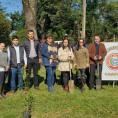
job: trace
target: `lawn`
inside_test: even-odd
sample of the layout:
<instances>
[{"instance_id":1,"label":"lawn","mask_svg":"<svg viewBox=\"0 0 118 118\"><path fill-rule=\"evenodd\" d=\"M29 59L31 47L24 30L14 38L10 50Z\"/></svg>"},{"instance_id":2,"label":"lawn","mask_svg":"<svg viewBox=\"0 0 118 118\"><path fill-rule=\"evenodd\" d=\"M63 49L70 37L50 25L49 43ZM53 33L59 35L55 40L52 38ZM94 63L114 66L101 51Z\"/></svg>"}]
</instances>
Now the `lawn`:
<instances>
[{"instance_id":1,"label":"lawn","mask_svg":"<svg viewBox=\"0 0 118 118\"><path fill-rule=\"evenodd\" d=\"M39 91L35 90L33 86L32 87L27 93L28 94L32 96L33 96L34 101L33 101L31 113L31 118L118 118L118 86L115 86L113 89L111 85L104 85L105 89L105 90L98 91L94 90L94 89L90 91L87 86L85 86L86 90L85 93L81 93L81 91L75 85L75 89L74 93L71 94L67 92L63 91L62 86L61 88L59 77L60 79L60 73L57 69L57 78L59 82L59 83L55 85L55 87L57 91L52 93L48 92L47 90L47 86L45 83L45 70L42 66L42 68L39 72L40 78L39 77L40 84L39 86L41 90ZM25 96L24 94L19 92L20 91L16 91L16 93L14 95L10 96L5 100L0 100L0 118L22 118L22 113L25 109Z\"/></svg>"}]
</instances>

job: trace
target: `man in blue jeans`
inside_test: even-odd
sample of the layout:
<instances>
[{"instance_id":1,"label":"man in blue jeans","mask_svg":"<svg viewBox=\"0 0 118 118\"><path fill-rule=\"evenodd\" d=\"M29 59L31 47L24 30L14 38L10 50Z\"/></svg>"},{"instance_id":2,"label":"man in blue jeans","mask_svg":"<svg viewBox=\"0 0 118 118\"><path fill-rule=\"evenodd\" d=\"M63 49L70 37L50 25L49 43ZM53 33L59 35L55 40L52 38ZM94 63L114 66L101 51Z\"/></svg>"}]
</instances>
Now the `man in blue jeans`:
<instances>
[{"instance_id":1,"label":"man in blue jeans","mask_svg":"<svg viewBox=\"0 0 118 118\"><path fill-rule=\"evenodd\" d=\"M21 92L25 92L23 89L23 65L26 69L27 65L27 60L25 51L23 46L21 45L19 45L19 40L17 36L13 36L12 38L12 42L13 44L9 46L8 51L7 49L8 53L8 57L10 62L11 72L12 73L11 78L10 84L11 86L11 91L6 94L7 95L13 95L15 92L16 88L16 84L15 79L16 81L16 77L18 74L18 85L19 89Z\"/></svg>"}]
</instances>

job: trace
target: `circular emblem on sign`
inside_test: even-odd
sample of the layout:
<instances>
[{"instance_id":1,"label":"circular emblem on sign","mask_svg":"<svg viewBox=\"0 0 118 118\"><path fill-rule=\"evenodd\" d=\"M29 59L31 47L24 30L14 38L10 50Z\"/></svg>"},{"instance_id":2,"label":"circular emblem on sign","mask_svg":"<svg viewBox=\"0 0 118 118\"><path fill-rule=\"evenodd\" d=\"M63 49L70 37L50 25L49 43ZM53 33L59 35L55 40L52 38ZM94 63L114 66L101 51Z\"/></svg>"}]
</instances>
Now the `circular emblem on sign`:
<instances>
[{"instance_id":1,"label":"circular emblem on sign","mask_svg":"<svg viewBox=\"0 0 118 118\"><path fill-rule=\"evenodd\" d=\"M113 70L118 70L118 54L112 54L108 56L106 60L106 61L108 68L109 68Z\"/></svg>"}]
</instances>

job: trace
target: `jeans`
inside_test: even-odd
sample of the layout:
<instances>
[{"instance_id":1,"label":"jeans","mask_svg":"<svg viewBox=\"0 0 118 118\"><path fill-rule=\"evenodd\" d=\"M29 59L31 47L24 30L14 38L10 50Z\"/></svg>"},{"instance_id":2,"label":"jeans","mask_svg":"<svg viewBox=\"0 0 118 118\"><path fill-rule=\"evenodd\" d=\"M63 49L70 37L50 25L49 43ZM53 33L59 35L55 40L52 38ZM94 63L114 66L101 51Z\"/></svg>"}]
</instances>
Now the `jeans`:
<instances>
[{"instance_id":1,"label":"jeans","mask_svg":"<svg viewBox=\"0 0 118 118\"><path fill-rule=\"evenodd\" d=\"M47 74L47 81L48 87L50 87L54 85L54 75L56 68L56 66L53 67L49 66L45 66Z\"/></svg>"},{"instance_id":2,"label":"jeans","mask_svg":"<svg viewBox=\"0 0 118 118\"><path fill-rule=\"evenodd\" d=\"M80 90L83 86L84 88L85 80L85 69L78 69L76 75L76 80L79 85ZM79 72L80 70L80 74Z\"/></svg>"},{"instance_id":3,"label":"jeans","mask_svg":"<svg viewBox=\"0 0 118 118\"><path fill-rule=\"evenodd\" d=\"M17 74L18 74L18 85L20 90L23 89L23 70L22 66L18 66L16 67L12 67L11 74L12 72L11 81L11 91L15 91L16 87L16 82L15 82Z\"/></svg>"}]
</instances>

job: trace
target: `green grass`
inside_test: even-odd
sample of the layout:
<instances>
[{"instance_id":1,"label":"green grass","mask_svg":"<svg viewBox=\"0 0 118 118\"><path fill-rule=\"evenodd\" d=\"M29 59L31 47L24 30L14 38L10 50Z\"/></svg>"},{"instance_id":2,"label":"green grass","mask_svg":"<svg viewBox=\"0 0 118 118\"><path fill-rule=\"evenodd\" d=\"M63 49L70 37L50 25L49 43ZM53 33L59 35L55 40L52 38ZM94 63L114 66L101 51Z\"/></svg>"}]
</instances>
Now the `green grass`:
<instances>
[{"instance_id":1,"label":"green grass","mask_svg":"<svg viewBox=\"0 0 118 118\"><path fill-rule=\"evenodd\" d=\"M32 118L118 118L118 86L115 86L115 88L112 88L112 86L105 85L103 86L107 89L99 91L94 90L90 91L88 90L87 86L85 86L86 90L85 93L81 93L81 91L76 86L74 93L71 94L67 92L63 91L61 85L55 85L55 87L57 91L53 93L48 92L47 87L48 86L44 83L45 75L45 69L43 68L39 71L39 75L41 76L41 81L42 81L39 86L41 89L41 91L39 91L35 90L33 86L32 87L28 92L28 94L32 95L34 99L33 105L32 107L31 114ZM24 103L25 105L25 95L17 91L14 95L10 96L5 100L0 100L0 118L22 118L22 112L23 112L25 108ZM57 78L59 79L60 72L57 69Z\"/></svg>"}]
</instances>

